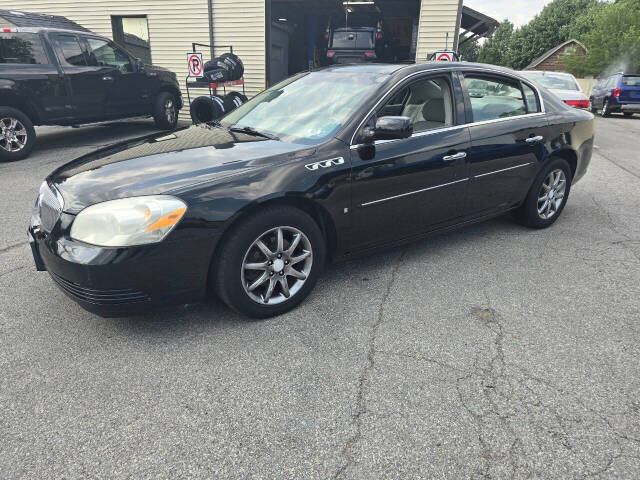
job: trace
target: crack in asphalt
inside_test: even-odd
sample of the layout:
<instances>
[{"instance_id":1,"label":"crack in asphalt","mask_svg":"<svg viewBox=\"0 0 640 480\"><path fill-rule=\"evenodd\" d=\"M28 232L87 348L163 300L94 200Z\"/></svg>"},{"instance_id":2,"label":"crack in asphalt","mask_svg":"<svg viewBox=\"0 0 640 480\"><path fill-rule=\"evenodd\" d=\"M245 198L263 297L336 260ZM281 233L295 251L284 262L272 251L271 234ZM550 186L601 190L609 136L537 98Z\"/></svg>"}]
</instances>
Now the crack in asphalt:
<instances>
[{"instance_id":1,"label":"crack in asphalt","mask_svg":"<svg viewBox=\"0 0 640 480\"><path fill-rule=\"evenodd\" d=\"M530 374L525 368L509 364L506 360L504 350L506 334L500 315L489 304L488 308L474 307L471 313L474 319L479 320L493 337L488 350L486 345L480 345L474 356L472 368L465 374L456 379L456 388L459 402L474 422L482 455L482 466L474 472L471 478L525 478L554 477L545 466L536 468L535 459L545 453L558 457L557 445L582 466L581 472L572 472L574 478L586 478L602 476L611 470L616 461L625 455L630 458L634 456L621 442L625 441L640 445L640 439L617 430L605 415L585 404L580 397L570 393L547 380ZM587 438L607 441L607 451L598 443L598 454L588 451L589 447L596 448L586 442ZM634 399L624 414L637 416L640 405ZM543 400L543 393L550 393L557 398L552 404ZM524 426L526 435L523 439L519 433ZM538 435L532 435L530 430L536 430ZM570 408L569 412L558 410Z\"/></svg>"},{"instance_id":2,"label":"crack in asphalt","mask_svg":"<svg viewBox=\"0 0 640 480\"><path fill-rule=\"evenodd\" d=\"M356 410L352 417L351 425L355 428L355 433L347 441L342 450L342 456L347 460L337 471L332 478L336 479L341 478L349 467L355 463L355 459L352 451L354 447L362 437L362 416L367 410L366 406L365 391L371 372L375 365L376 344L378 332L380 327L383 323L386 303L389 298L399 270L407 250L405 249L400 254L394 263L390 279L381 300L376 320L372 327L369 339L366 362L358 379L358 388L356 404Z\"/></svg>"},{"instance_id":3,"label":"crack in asphalt","mask_svg":"<svg viewBox=\"0 0 640 480\"><path fill-rule=\"evenodd\" d=\"M640 176L636 173L621 165L604 154L600 148L596 147L598 155L617 166L619 168L639 179L640 179Z\"/></svg>"},{"instance_id":4,"label":"crack in asphalt","mask_svg":"<svg viewBox=\"0 0 640 480\"><path fill-rule=\"evenodd\" d=\"M6 246L7 247L0 248L0 254L5 253L12 250L23 246L28 244L28 242L20 242L15 244L14 244Z\"/></svg>"},{"instance_id":5,"label":"crack in asphalt","mask_svg":"<svg viewBox=\"0 0 640 480\"><path fill-rule=\"evenodd\" d=\"M28 268L30 266L28 265L24 265L22 266L16 267L6 271L0 273L0 278L1 278L11 273Z\"/></svg>"}]
</instances>

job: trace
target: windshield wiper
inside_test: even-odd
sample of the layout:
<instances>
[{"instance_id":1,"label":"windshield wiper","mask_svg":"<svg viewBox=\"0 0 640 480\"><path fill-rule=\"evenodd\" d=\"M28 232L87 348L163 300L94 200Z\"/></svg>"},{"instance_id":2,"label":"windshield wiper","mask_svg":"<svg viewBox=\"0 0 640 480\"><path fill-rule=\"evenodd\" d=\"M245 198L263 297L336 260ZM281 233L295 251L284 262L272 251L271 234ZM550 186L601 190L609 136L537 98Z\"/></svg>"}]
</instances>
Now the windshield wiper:
<instances>
[{"instance_id":1,"label":"windshield wiper","mask_svg":"<svg viewBox=\"0 0 640 480\"><path fill-rule=\"evenodd\" d=\"M233 126L229 128L230 131L243 133L255 136L257 136L273 140L279 140L278 137L271 134L265 132L259 131L250 126L238 127Z\"/></svg>"}]
</instances>

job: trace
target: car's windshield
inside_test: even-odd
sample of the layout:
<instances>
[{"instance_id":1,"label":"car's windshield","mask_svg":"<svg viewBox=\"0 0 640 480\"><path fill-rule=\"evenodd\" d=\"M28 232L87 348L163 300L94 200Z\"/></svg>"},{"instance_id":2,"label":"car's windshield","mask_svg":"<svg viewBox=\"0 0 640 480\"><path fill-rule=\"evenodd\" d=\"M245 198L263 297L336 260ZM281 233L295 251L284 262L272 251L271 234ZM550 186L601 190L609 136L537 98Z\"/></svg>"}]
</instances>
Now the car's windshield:
<instances>
[{"instance_id":1,"label":"car's windshield","mask_svg":"<svg viewBox=\"0 0 640 480\"><path fill-rule=\"evenodd\" d=\"M312 72L286 80L263 92L227 115L219 122L222 126L240 129L248 127L252 129L278 138L283 141L308 144L317 144L334 135L369 95L388 77L384 75L361 72Z\"/></svg>"},{"instance_id":2,"label":"car's windshield","mask_svg":"<svg viewBox=\"0 0 640 480\"><path fill-rule=\"evenodd\" d=\"M548 89L567 90L579 91L579 87L573 77L566 75L562 75L550 73L527 72L521 72L525 77Z\"/></svg>"},{"instance_id":3,"label":"car's windshield","mask_svg":"<svg viewBox=\"0 0 640 480\"><path fill-rule=\"evenodd\" d=\"M640 75L625 75L622 80L622 84L625 86L640 86Z\"/></svg>"}]
</instances>

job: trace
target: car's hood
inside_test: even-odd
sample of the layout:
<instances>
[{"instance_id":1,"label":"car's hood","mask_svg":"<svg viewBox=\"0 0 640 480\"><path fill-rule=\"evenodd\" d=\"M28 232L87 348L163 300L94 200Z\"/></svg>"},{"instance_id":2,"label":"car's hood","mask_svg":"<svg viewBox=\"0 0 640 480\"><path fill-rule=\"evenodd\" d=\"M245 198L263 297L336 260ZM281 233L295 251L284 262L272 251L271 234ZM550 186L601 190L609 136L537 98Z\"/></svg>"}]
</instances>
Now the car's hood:
<instances>
[{"instance_id":1,"label":"car's hood","mask_svg":"<svg viewBox=\"0 0 640 480\"><path fill-rule=\"evenodd\" d=\"M75 214L87 206L104 201L134 196L169 193L175 190L210 181L256 168L283 162L308 155L310 151L309 147L238 133L232 133L223 128L202 126L193 126L168 134L159 134L126 142L86 155L55 170L46 180L59 190L64 200L64 211Z\"/></svg>"},{"instance_id":2,"label":"car's hood","mask_svg":"<svg viewBox=\"0 0 640 480\"><path fill-rule=\"evenodd\" d=\"M551 93L552 92L563 100L587 100L588 98L583 92L574 90L550 89Z\"/></svg>"}]
</instances>

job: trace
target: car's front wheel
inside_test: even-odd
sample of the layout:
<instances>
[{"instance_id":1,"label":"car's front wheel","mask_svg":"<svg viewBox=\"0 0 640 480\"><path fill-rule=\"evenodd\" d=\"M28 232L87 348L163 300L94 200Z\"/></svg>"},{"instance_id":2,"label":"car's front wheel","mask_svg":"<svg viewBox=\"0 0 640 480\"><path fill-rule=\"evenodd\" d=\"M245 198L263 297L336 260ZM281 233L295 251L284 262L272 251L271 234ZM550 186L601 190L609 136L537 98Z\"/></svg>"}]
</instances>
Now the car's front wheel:
<instances>
[{"instance_id":1,"label":"car's front wheel","mask_svg":"<svg viewBox=\"0 0 640 480\"><path fill-rule=\"evenodd\" d=\"M566 204L570 191L572 176L572 171L567 161L561 158L553 158L541 171L534 182L523 204L515 213L516 219L526 226L533 228L546 228L553 224L561 214Z\"/></svg>"},{"instance_id":2,"label":"car's front wheel","mask_svg":"<svg viewBox=\"0 0 640 480\"><path fill-rule=\"evenodd\" d=\"M162 130L172 130L176 127L178 119L178 104L175 95L169 92L161 92L157 97L154 106L154 110L153 114L156 126Z\"/></svg>"},{"instance_id":3,"label":"car's front wheel","mask_svg":"<svg viewBox=\"0 0 640 480\"><path fill-rule=\"evenodd\" d=\"M276 316L292 309L304 300L314 286L325 262L325 242L321 231L316 222L306 212L287 206L274 206L261 209L240 220L226 238L213 259L211 274L215 291L224 302L237 311L252 318L263 318Z\"/></svg>"},{"instance_id":4,"label":"car's front wheel","mask_svg":"<svg viewBox=\"0 0 640 480\"><path fill-rule=\"evenodd\" d=\"M0 161L11 161L23 159L27 157L35 145L36 135L34 127L29 117L19 110L9 107L0 107Z\"/></svg>"}]
</instances>

